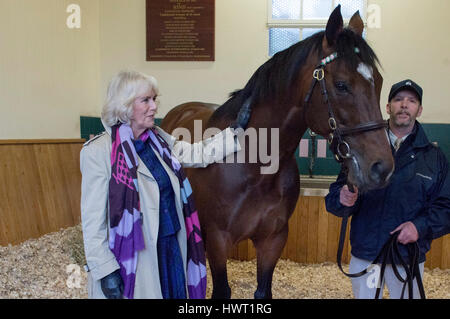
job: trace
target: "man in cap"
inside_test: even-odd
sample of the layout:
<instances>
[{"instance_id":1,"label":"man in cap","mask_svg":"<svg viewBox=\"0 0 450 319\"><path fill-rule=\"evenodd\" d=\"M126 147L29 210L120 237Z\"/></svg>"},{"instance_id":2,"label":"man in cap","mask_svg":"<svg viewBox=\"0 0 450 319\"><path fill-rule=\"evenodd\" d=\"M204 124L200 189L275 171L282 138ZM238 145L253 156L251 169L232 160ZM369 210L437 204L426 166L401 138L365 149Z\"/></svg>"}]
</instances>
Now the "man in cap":
<instances>
[{"instance_id":1,"label":"man in cap","mask_svg":"<svg viewBox=\"0 0 450 319\"><path fill-rule=\"evenodd\" d=\"M395 170L391 176L389 185L383 189L370 191L359 195L356 186L354 193L350 192L346 184L346 174L341 172L336 182L330 185L330 191L326 198L326 206L328 211L339 217L344 216L347 207L353 207L350 235L351 249L350 273L358 273L369 266L393 233L399 232L398 239L401 254L405 260L409 260L407 244L417 242L420 250L419 265L421 277L423 273L426 252L430 249L431 241L450 232L450 177L448 160L438 147L429 142L421 125L416 119L421 115L423 108L422 103L423 89L412 80L405 80L393 85L390 91L386 109L389 117L387 133L395 160ZM373 272L357 278L352 278L352 286L355 298L373 299L376 294L379 270L375 267ZM401 298L403 284L396 278L391 265L387 265L381 289L386 283L391 298ZM414 281L414 298L420 297L416 280ZM405 278L405 270L400 266L402 278ZM408 297L407 289L404 297Z\"/></svg>"}]
</instances>

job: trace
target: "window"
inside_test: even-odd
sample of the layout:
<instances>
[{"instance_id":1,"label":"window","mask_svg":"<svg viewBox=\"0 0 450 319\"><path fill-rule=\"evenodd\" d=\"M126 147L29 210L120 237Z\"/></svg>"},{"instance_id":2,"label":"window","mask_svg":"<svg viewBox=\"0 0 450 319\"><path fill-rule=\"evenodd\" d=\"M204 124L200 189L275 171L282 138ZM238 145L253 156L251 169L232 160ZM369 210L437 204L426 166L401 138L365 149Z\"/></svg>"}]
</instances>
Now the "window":
<instances>
[{"instance_id":1,"label":"window","mask_svg":"<svg viewBox=\"0 0 450 319\"><path fill-rule=\"evenodd\" d=\"M325 29L330 14L337 5L341 4L341 12L344 19L344 23L347 23L353 14L358 10L364 21L367 7L367 0L268 0L268 5L269 55L272 56L279 51L283 50L296 43L320 31Z\"/></svg>"}]
</instances>

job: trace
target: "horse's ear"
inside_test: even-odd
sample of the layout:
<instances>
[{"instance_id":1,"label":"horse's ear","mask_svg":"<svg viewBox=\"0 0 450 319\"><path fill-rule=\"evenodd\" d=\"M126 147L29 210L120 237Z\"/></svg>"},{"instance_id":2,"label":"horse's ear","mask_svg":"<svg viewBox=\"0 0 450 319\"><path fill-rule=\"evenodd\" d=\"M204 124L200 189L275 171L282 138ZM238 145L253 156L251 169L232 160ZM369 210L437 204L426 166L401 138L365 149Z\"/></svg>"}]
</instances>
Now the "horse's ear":
<instances>
[{"instance_id":1,"label":"horse's ear","mask_svg":"<svg viewBox=\"0 0 450 319\"><path fill-rule=\"evenodd\" d=\"M354 32L359 35L362 36L364 30L364 26L363 19L362 21L359 11L359 9L352 17L349 22L348 28L349 28Z\"/></svg>"},{"instance_id":2,"label":"horse's ear","mask_svg":"<svg viewBox=\"0 0 450 319\"><path fill-rule=\"evenodd\" d=\"M340 32L342 32L343 28L343 20L341 12L341 5L338 5L331 14L330 16L326 27L324 41L323 46L328 48L334 45Z\"/></svg>"}]
</instances>

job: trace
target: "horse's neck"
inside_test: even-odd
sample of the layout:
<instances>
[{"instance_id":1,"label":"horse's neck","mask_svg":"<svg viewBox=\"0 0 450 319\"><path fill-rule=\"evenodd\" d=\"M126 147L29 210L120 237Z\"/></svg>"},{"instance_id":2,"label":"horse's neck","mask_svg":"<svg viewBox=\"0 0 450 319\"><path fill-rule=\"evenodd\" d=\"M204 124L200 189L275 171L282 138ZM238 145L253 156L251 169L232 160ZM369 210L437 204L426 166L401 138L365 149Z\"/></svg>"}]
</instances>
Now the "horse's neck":
<instances>
[{"instance_id":1,"label":"horse's neck","mask_svg":"<svg viewBox=\"0 0 450 319\"><path fill-rule=\"evenodd\" d=\"M307 129L305 120L303 117L302 107L292 105L292 106L263 105L255 110L255 117L260 118L264 118L263 123L260 127L268 128L269 130L268 134L271 134L270 130L278 130L279 146L279 154L281 159L285 157L290 158L298 147L301 138Z\"/></svg>"},{"instance_id":2,"label":"horse's neck","mask_svg":"<svg viewBox=\"0 0 450 319\"><path fill-rule=\"evenodd\" d=\"M318 59L316 53L311 52L301 68L301 72L304 76L299 77L285 92L278 92L278 96L265 103L254 108L257 118L263 120L256 122L261 122L263 127L278 128L279 132L280 158L284 157L291 158L298 146L302 137L306 131L308 127L307 121L305 117L305 107L304 100L310 85L311 78L305 74L312 74L315 63Z\"/></svg>"}]
</instances>

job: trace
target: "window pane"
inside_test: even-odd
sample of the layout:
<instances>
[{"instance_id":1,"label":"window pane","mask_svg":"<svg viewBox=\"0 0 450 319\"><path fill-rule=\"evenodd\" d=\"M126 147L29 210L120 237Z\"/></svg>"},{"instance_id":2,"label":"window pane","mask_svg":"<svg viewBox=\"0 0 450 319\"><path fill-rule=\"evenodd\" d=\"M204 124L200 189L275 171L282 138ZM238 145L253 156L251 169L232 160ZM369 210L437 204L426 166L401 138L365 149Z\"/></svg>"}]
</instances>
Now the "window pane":
<instances>
[{"instance_id":1,"label":"window pane","mask_svg":"<svg viewBox=\"0 0 450 319\"><path fill-rule=\"evenodd\" d=\"M332 0L304 0L303 3L303 19L327 19L331 13L332 5Z\"/></svg>"},{"instance_id":2,"label":"window pane","mask_svg":"<svg viewBox=\"0 0 450 319\"><path fill-rule=\"evenodd\" d=\"M300 19L300 0L272 0L272 18L275 19Z\"/></svg>"},{"instance_id":3,"label":"window pane","mask_svg":"<svg viewBox=\"0 0 450 319\"><path fill-rule=\"evenodd\" d=\"M300 29L296 28L270 28L269 31L269 55L272 56L276 53L285 49L298 42L300 38Z\"/></svg>"},{"instance_id":4,"label":"window pane","mask_svg":"<svg viewBox=\"0 0 450 319\"><path fill-rule=\"evenodd\" d=\"M360 15L364 20L365 16L365 8L364 3L365 5L365 0L336 0L336 6L341 3L341 12L344 19L350 19L353 15L355 12L359 10L360 14Z\"/></svg>"},{"instance_id":5,"label":"window pane","mask_svg":"<svg viewBox=\"0 0 450 319\"><path fill-rule=\"evenodd\" d=\"M302 40L303 40L311 36L316 33L324 30L325 29L315 28L303 28L302 31Z\"/></svg>"}]
</instances>

